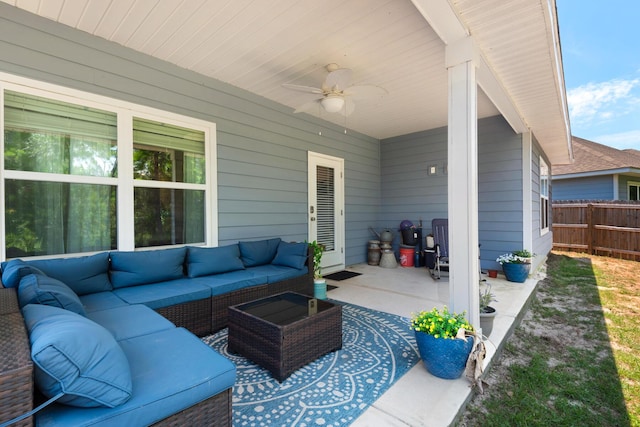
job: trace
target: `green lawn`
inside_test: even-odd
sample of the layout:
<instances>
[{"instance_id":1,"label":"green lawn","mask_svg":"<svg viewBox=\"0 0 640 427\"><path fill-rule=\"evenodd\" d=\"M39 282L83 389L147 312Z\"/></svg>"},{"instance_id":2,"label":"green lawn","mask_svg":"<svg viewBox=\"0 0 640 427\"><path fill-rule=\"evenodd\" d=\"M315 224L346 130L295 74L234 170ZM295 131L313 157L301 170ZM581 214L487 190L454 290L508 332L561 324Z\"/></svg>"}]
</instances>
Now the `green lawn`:
<instances>
[{"instance_id":1,"label":"green lawn","mask_svg":"<svg viewBox=\"0 0 640 427\"><path fill-rule=\"evenodd\" d=\"M637 276L640 272L640 263L571 253L551 253L547 263L547 278L540 282L536 297L522 323L509 340L499 360L488 373L488 385L483 396L477 395L469 405L459 425L506 426L640 426L640 284Z\"/></svg>"}]
</instances>

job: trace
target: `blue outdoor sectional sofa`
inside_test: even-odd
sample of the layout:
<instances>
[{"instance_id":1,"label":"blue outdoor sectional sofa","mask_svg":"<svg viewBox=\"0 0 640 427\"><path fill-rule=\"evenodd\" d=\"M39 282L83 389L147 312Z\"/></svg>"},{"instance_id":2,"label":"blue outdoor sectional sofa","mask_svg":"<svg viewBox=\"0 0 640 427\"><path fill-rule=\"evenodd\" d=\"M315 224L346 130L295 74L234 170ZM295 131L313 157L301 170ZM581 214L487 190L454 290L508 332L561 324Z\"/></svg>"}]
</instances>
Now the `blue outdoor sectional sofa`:
<instances>
[{"instance_id":1,"label":"blue outdoor sectional sofa","mask_svg":"<svg viewBox=\"0 0 640 427\"><path fill-rule=\"evenodd\" d=\"M2 283L5 289L0 289L0 319L5 326L0 341L0 424L29 411L42 400L57 399L53 403L15 425L62 426L231 425L231 390L235 380L235 365L197 338L226 327L228 306L287 291L313 294L313 260L307 243L286 243L276 238L218 247L187 247L133 252L111 251L84 257L25 261L18 258L2 263Z\"/></svg>"}]
</instances>

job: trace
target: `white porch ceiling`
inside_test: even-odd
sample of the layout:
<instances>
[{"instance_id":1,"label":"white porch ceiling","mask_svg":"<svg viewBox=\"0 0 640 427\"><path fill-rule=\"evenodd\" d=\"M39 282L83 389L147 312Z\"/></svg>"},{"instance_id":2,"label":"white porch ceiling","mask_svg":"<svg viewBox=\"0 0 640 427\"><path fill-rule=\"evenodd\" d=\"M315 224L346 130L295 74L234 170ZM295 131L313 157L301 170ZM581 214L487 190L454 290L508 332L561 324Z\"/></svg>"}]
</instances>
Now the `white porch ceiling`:
<instances>
[{"instance_id":1,"label":"white porch ceiling","mask_svg":"<svg viewBox=\"0 0 640 427\"><path fill-rule=\"evenodd\" d=\"M294 109L310 99L306 94L281 88L283 83L318 86L326 76L325 64L332 63L354 70L354 84L376 84L390 92L381 101L357 103L354 113L346 118L346 127L380 139L447 125L447 72L445 66L445 44L410 0L32 0L0 0L17 7L246 90ZM570 136L557 32L554 0L450 0L449 4L466 30L471 36L524 122L533 132L555 164L568 161ZM496 115L500 111L481 89L478 98L478 118ZM318 111L317 116L345 127L345 116ZM421 3L443 3L447 0L428 0Z\"/></svg>"}]
</instances>

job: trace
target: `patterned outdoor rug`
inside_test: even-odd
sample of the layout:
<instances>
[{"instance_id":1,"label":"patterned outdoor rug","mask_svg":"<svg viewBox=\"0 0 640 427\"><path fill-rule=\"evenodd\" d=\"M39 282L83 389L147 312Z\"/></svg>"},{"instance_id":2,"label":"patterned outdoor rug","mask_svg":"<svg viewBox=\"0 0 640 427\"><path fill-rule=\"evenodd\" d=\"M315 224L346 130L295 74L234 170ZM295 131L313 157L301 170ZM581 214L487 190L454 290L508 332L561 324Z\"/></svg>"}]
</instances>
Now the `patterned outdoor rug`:
<instances>
[{"instance_id":1,"label":"patterned outdoor rug","mask_svg":"<svg viewBox=\"0 0 640 427\"><path fill-rule=\"evenodd\" d=\"M419 361L414 335L406 318L343 303L343 349L326 355L297 371L281 383L272 378L269 372L240 356L227 353L227 328L202 340L234 362L237 368L237 377L233 392L233 426L348 426L404 374Z\"/></svg>"}]
</instances>

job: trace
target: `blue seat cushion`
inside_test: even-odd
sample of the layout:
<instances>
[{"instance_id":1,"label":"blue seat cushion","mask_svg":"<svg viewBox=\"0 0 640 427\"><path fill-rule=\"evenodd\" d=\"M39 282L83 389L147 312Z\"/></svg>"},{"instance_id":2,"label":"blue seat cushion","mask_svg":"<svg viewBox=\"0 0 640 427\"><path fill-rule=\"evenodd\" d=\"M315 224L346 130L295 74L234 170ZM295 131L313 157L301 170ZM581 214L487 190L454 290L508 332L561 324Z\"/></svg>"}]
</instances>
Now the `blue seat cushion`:
<instances>
[{"instance_id":1,"label":"blue seat cushion","mask_svg":"<svg viewBox=\"0 0 640 427\"><path fill-rule=\"evenodd\" d=\"M111 262L110 273L111 280L114 289L160 282L176 279L184 277L183 266L187 249L185 247L168 249L148 251L125 252L115 251L110 253Z\"/></svg>"},{"instance_id":2,"label":"blue seat cushion","mask_svg":"<svg viewBox=\"0 0 640 427\"><path fill-rule=\"evenodd\" d=\"M35 382L41 392L48 398L64 393L58 402L68 405L86 408L103 406L113 408L129 400L132 394L132 377L127 357L113 337L105 328L86 318L70 311L45 305L29 304L22 309L29 335L32 359L35 364Z\"/></svg>"},{"instance_id":3,"label":"blue seat cushion","mask_svg":"<svg viewBox=\"0 0 640 427\"><path fill-rule=\"evenodd\" d=\"M157 309L179 304L203 299L210 298L211 294L210 288L193 282L194 279L184 278L170 281L117 289L112 291L121 299L130 304L143 304L153 309Z\"/></svg>"},{"instance_id":4,"label":"blue seat cushion","mask_svg":"<svg viewBox=\"0 0 640 427\"><path fill-rule=\"evenodd\" d=\"M237 271L190 279L195 283L211 288L211 295L216 296L237 290L252 286L260 285L268 283L268 276L252 271L254 268L245 270Z\"/></svg>"},{"instance_id":5,"label":"blue seat cushion","mask_svg":"<svg viewBox=\"0 0 640 427\"><path fill-rule=\"evenodd\" d=\"M29 304L42 304L57 307L71 311L84 316L86 315L85 310L78 296L65 284L54 278L39 274L29 274L21 279L18 289L18 296L19 304L21 308Z\"/></svg>"},{"instance_id":6,"label":"blue seat cushion","mask_svg":"<svg viewBox=\"0 0 640 427\"><path fill-rule=\"evenodd\" d=\"M130 305L120 298L114 293L110 291L84 295L79 297L85 309L86 313Z\"/></svg>"},{"instance_id":7,"label":"blue seat cushion","mask_svg":"<svg viewBox=\"0 0 640 427\"><path fill-rule=\"evenodd\" d=\"M103 252L94 255L70 258L61 258L53 259L28 261L28 264L36 267L49 276L57 279L67 284L78 296L99 292L112 290L112 286L108 276L109 262L109 252Z\"/></svg>"},{"instance_id":8,"label":"blue seat cushion","mask_svg":"<svg viewBox=\"0 0 640 427\"><path fill-rule=\"evenodd\" d=\"M308 256L308 243L290 243L281 241L278 246L275 257L271 264L284 266L298 269L302 269L304 266Z\"/></svg>"},{"instance_id":9,"label":"blue seat cushion","mask_svg":"<svg viewBox=\"0 0 640 427\"><path fill-rule=\"evenodd\" d=\"M245 266L246 267L250 267L268 264L274 259L281 238L274 238L264 240L239 242L239 246L242 260Z\"/></svg>"},{"instance_id":10,"label":"blue seat cushion","mask_svg":"<svg viewBox=\"0 0 640 427\"><path fill-rule=\"evenodd\" d=\"M28 264L24 261L20 259L13 259L9 261L2 262L1 266L2 270L2 283L5 288L18 288L21 278L31 274L44 274L43 272L34 266Z\"/></svg>"},{"instance_id":11,"label":"blue seat cushion","mask_svg":"<svg viewBox=\"0 0 640 427\"><path fill-rule=\"evenodd\" d=\"M303 267L302 269L298 269L284 266L269 264L270 265L265 265L254 267L251 269L254 273L258 275L267 277L267 283L274 283L283 280L301 276L305 275L308 271L308 267Z\"/></svg>"},{"instance_id":12,"label":"blue seat cushion","mask_svg":"<svg viewBox=\"0 0 640 427\"><path fill-rule=\"evenodd\" d=\"M186 266L187 268L187 275L191 278L245 269L244 265L240 257L240 252L238 244L218 247L188 247Z\"/></svg>"},{"instance_id":13,"label":"blue seat cushion","mask_svg":"<svg viewBox=\"0 0 640 427\"><path fill-rule=\"evenodd\" d=\"M152 309L144 305L136 304L88 313L87 317L108 330L114 337L116 341L120 341L169 329L175 328L174 324Z\"/></svg>"},{"instance_id":14,"label":"blue seat cushion","mask_svg":"<svg viewBox=\"0 0 640 427\"><path fill-rule=\"evenodd\" d=\"M56 404L51 405L36 415L37 425L41 427L80 425L109 426L135 426L150 425L232 387L235 381L236 369L233 363L213 350L188 331L182 328L168 330L121 341L120 344L129 361L131 368L134 393L131 399L119 407L112 409L99 408L89 409L71 408Z\"/></svg>"}]
</instances>

